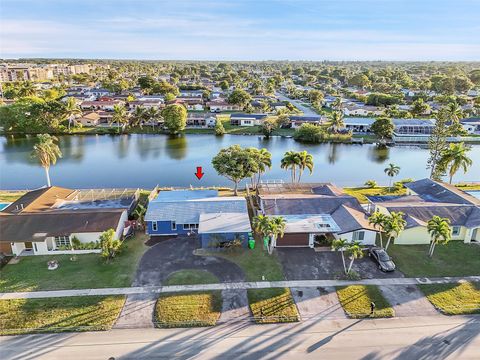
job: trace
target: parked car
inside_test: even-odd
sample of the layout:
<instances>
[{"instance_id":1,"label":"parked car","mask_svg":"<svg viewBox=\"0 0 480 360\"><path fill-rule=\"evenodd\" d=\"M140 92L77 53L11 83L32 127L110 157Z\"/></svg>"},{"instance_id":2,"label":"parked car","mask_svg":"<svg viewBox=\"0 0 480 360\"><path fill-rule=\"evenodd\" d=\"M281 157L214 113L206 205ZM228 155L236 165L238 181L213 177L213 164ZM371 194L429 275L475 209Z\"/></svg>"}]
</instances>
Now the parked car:
<instances>
[{"instance_id":1,"label":"parked car","mask_svg":"<svg viewBox=\"0 0 480 360\"><path fill-rule=\"evenodd\" d=\"M382 271L387 272L391 272L395 270L395 264L385 250L385 249L377 247L371 247L369 250L368 254L371 259L378 264L378 268Z\"/></svg>"}]
</instances>

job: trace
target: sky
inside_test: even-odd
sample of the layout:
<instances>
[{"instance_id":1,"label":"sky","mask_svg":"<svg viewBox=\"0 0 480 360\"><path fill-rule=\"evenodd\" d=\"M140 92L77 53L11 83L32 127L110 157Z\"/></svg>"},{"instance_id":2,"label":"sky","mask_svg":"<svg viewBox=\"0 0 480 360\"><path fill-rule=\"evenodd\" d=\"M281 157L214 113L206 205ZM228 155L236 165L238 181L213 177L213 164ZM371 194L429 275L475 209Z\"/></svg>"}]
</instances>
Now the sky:
<instances>
[{"instance_id":1,"label":"sky","mask_svg":"<svg viewBox=\"0 0 480 360\"><path fill-rule=\"evenodd\" d=\"M391 60L408 61L419 60L480 61L480 0L228 0L0 0L0 58L34 57L61 58L90 58L170 60Z\"/></svg>"}]
</instances>

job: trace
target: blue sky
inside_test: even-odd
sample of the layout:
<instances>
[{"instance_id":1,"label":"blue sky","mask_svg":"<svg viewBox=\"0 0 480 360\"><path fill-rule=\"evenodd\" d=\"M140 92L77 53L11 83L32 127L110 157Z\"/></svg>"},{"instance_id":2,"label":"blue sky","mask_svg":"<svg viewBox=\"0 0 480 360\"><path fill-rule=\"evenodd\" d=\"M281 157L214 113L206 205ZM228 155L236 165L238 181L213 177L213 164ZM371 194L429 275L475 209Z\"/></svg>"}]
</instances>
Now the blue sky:
<instances>
[{"instance_id":1,"label":"blue sky","mask_svg":"<svg viewBox=\"0 0 480 360\"><path fill-rule=\"evenodd\" d=\"M480 0L225 0L81 0L0 0L0 56L5 58L26 57L59 57L142 59L244 60L480 60Z\"/></svg>"}]
</instances>

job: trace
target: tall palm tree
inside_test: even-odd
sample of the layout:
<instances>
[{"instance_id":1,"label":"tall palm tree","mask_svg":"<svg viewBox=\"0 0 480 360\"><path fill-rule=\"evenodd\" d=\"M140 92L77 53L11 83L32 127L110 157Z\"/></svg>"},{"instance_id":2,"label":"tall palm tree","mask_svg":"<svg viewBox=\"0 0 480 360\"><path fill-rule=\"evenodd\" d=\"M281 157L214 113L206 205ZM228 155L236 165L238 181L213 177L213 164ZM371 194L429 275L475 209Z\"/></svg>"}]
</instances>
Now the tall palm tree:
<instances>
[{"instance_id":1,"label":"tall palm tree","mask_svg":"<svg viewBox=\"0 0 480 360\"><path fill-rule=\"evenodd\" d=\"M448 218L442 218L435 215L429 220L427 225L427 229L431 237L431 241L429 251L429 257L432 257L434 252L435 246L437 244L442 244L446 245L451 239L452 231L450 226L450 222Z\"/></svg>"},{"instance_id":2,"label":"tall palm tree","mask_svg":"<svg viewBox=\"0 0 480 360\"><path fill-rule=\"evenodd\" d=\"M130 119L130 125L133 126L139 126L141 129L143 125L143 122L147 116L147 112L145 108L141 106L137 106L134 111Z\"/></svg>"},{"instance_id":3,"label":"tall palm tree","mask_svg":"<svg viewBox=\"0 0 480 360\"><path fill-rule=\"evenodd\" d=\"M125 124L128 123L128 113L125 107L122 105L116 104L118 105L114 105L114 109L112 119L112 123L117 123L118 127L119 131L120 130L121 124Z\"/></svg>"},{"instance_id":4,"label":"tall palm tree","mask_svg":"<svg viewBox=\"0 0 480 360\"><path fill-rule=\"evenodd\" d=\"M396 239L404 229L406 225L406 221L404 219L404 212L394 212L392 211L389 216L387 216L383 225L383 229L387 236L387 243L384 250L388 250L388 248L392 239Z\"/></svg>"},{"instance_id":5,"label":"tall palm tree","mask_svg":"<svg viewBox=\"0 0 480 360\"><path fill-rule=\"evenodd\" d=\"M329 116L331 123L330 129L334 132L338 132L340 130L338 129L344 128L345 124L342 112L338 111L334 111Z\"/></svg>"},{"instance_id":6,"label":"tall palm tree","mask_svg":"<svg viewBox=\"0 0 480 360\"><path fill-rule=\"evenodd\" d=\"M23 83L18 92L18 96L20 97L35 96L37 92L37 91L34 85L31 81L27 81Z\"/></svg>"},{"instance_id":7,"label":"tall palm tree","mask_svg":"<svg viewBox=\"0 0 480 360\"><path fill-rule=\"evenodd\" d=\"M158 108L154 107L152 107L147 111L146 115L151 122L152 124L152 131L156 130L155 129L155 122L162 119L161 112Z\"/></svg>"},{"instance_id":8,"label":"tall palm tree","mask_svg":"<svg viewBox=\"0 0 480 360\"><path fill-rule=\"evenodd\" d=\"M441 154L440 163L444 168L448 170L449 176L449 182L451 185L454 176L457 171L461 168L466 173L471 165L472 167L472 160L467 156L467 152L472 149L468 147L464 147L464 143L452 144Z\"/></svg>"},{"instance_id":9,"label":"tall palm tree","mask_svg":"<svg viewBox=\"0 0 480 360\"><path fill-rule=\"evenodd\" d=\"M77 103L74 97L69 97L66 102L63 111L64 118L68 120L68 131L70 131L71 123L75 121L75 119L77 116L82 114L80 107Z\"/></svg>"},{"instance_id":10,"label":"tall palm tree","mask_svg":"<svg viewBox=\"0 0 480 360\"><path fill-rule=\"evenodd\" d=\"M442 110L448 119L453 123L458 123L463 116L463 112L461 108L457 102L449 102Z\"/></svg>"},{"instance_id":11,"label":"tall palm tree","mask_svg":"<svg viewBox=\"0 0 480 360\"><path fill-rule=\"evenodd\" d=\"M392 180L394 176L398 175L400 171L400 167L392 163L390 163L387 168L384 169L384 172L390 177L389 186L391 189Z\"/></svg>"},{"instance_id":12,"label":"tall palm tree","mask_svg":"<svg viewBox=\"0 0 480 360\"><path fill-rule=\"evenodd\" d=\"M302 151L297 153L296 158L297 156L297 162L299 170L298 177L298 182L300 182L304 170L306 169L310 170L309 171L311 175L314 167L313 156L306 151Z\"/></svg>"},{"instance_id":13,"label":"tall palm tree","mask_svg":"<svg viewBox=\"0 0 480 360\"><path fill-rule=\"evenodd\" d=\"M342 261L345 274L347 274L347 270L344 253L348 247L348 241L345 239L334 239L332 243L332 250L341 252Z\"/></svg>"},{"instance_id":14,"label":"tall palm tree","mask_svg":"<svg viewBox=\"0 0 480 360\"><path fill-rule=\"evenodd\" d=\"M379 211L375 211L368 219L370 224L374 226L374 228L378 229L379 231L380 247L383 248L383 236L384 226L387 219L387 216Z\"/></svg>"},{"instance_id":15,"label":"tall palm tree","mask_svg":"<svg viewBox=\"0 0 480 360\"><path fill-rule=\"evenodd\" d=\"M360 242L356 241L352 241L354 242L349 243L347 249L347 253L349 254L350 260L351 260L348 268L346 273L349 274L353 265L355 259L358 259L363 257L363 250L362 250Z\"/></svg>"},{"instance_id":16,"label":"tall palm tree","mask_svg":"<svg viewBox=\"0 0 480 360\"><path fill-rule=\"evenodd\" d=\"M332 108L334 108L336 110L340 111L341 107L342 99L341 97L337 97L332 103Z\"/></svg>"},{"instance_id":17,"label":"tall palm tree","mask_svg":"<svg viewBox=\"0 0 480 360\"><path fill-rule=\"evenodd\" d=\"M49 169L52 164L56 164L58 158L62 158L62 153L56 142L58 139L54 136L47 134L41 134L37 135L38 142L33 147L32 157L36 158L44 169L46 174L47 180L47 186L50 187L51 183L49 173Z\"/></svg>"},{"instance_id":18,"label":"tall palm tree","mask_svg":"<svg viewBox=\"0 0 480 360\"><path fill-rule=\"evenodd\" d=\"M263 148L258 150L258 159L257 163L258 165L258 169L256 182L256 186L257 188L260 181L260 179L261 175L266 172L266 170L271 168L272 164L272 163L271 159L272 155L267 149Z\"/></svg>"},{"instance_id":19,"label":"tall palm tree","mask_svg":"<svg viewBox=\"0 0 480 360\"><path fill-rule=\"evenodd\" d=\"M294 183L296 178L296 169L299 164L299 162L298 164L299 159L296 152L294 151L287 151L281 161L281 168L284 169L290 169L291 171L291 182Z\"/></svg>"}]
</instances>

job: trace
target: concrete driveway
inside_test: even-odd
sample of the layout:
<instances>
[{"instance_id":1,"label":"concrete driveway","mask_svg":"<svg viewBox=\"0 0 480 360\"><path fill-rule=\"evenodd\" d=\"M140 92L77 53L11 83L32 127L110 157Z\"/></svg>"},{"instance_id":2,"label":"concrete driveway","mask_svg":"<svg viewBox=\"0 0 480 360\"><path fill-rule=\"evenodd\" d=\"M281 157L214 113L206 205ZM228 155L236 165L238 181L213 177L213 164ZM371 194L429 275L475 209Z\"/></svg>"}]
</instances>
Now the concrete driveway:
<instances>
[{"instance_id":1,"label":"concrete driveway","mask_svg":"<svg viewBox=\"0 0 480 360\"><path fill-rule=\"evenodd\" d=\"M162 241L157 243L145 252L140 261L134 281L133 286L160 286L171 273L182 270L189 269L195 269L208 271L217 276L220 282L229 282L244 281L245 277L242 269L235 264L229 261L219 257L205 256L197 256L192 253L199 247L198 240L194 237L177 237Z\"/></svg>"},{"instance_id":2,"label":"concrete driveway","mask_svg":"<svg viewBox=\"0 0 480 360\"><path fill-rule=\"evenodd\" d=\"M316 288L308 287L302 288L291 288L291 292L296 304L302 320L307 320L346 319L347 317L340 303L334 287L318 287Z\"/></svg>"},{"instance_id":3,"label":"concrete driveway","mask_svg":"<svg viewBox=\"0 0 480 360\"><path fill-rule=\"evenodd\" d=\"M339 252L328 251L316 252L312 249L308 248L277 248L277 253L282 264L285 276L287 280L310 280L333 279L338 275L343 273L343 268L341 256ZM364 258L355 260L352 269L358 273L363 278L386 278L405 277L399 270L391 273L385 273L379 270L374 262L366 255ZM348 260L346 258L348 267Z\"/></svg>"},{"instance_id":4,"label":"concrete driveway","mask_svg":"<svg viewBox=\"0 0 480 360\"><path fill-rule=\"evenodd\" d=\"M393 285L391 286L379 286L379 288L386 300L391 304L395 311L396 317L421 316L442 316L433 306L418 287L414 285Z\"/></svg>"}]
</instances>

